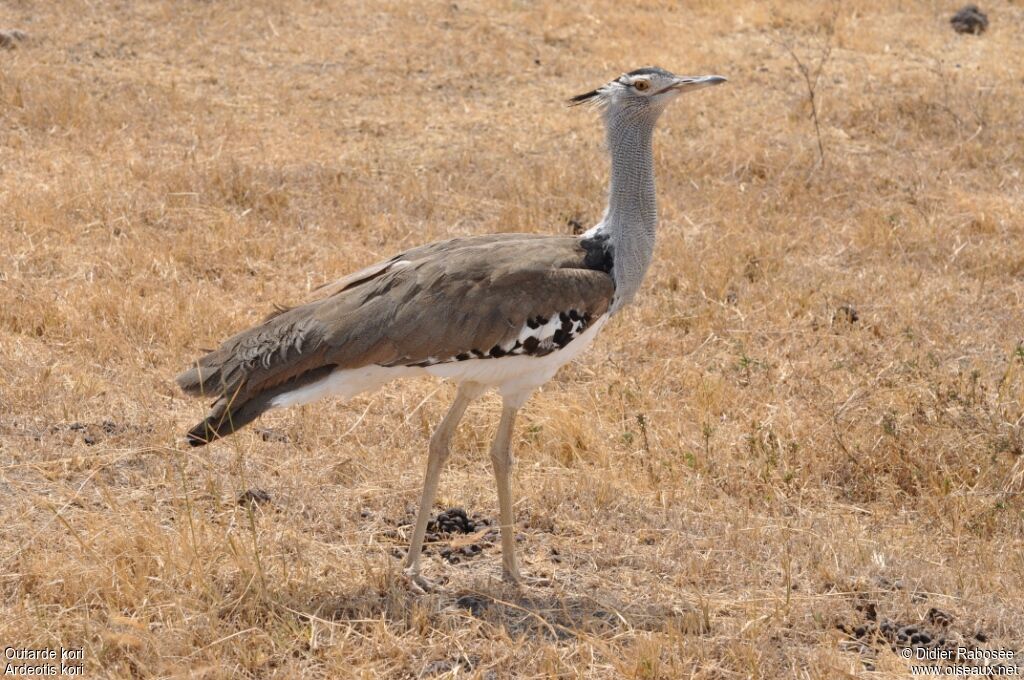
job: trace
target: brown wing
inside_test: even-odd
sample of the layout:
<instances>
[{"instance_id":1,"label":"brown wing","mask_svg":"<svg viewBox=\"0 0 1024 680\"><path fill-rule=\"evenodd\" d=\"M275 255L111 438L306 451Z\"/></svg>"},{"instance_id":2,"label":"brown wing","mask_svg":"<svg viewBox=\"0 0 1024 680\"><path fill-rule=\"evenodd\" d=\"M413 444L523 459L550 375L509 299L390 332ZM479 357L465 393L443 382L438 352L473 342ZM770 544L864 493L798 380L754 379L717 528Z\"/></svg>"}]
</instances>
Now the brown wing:
<instances>
[{"instance_id":1,"label":"brown wing","mask_svg":"<svg viewBox=\"0 0 1024 680\"><path fill-rule=\"evenodd\" d=\"M460 355L489 355L492 349L510 345L529 321L571 311L595 319L608 310L614 290L605 260L594 256L594 246L572 237L505 234L457 239L421 246L347 277L325 289L326 297L280 313L224 342L220 348L201 358L193 368L179 376L177 382L186 393L215 395L217 399L209 416L189 434L192 444L206 443L210 438L234 431L267 409L274 397L320 379L334 370L371 365L424 365Z\"/></svg>"}]
</instances>

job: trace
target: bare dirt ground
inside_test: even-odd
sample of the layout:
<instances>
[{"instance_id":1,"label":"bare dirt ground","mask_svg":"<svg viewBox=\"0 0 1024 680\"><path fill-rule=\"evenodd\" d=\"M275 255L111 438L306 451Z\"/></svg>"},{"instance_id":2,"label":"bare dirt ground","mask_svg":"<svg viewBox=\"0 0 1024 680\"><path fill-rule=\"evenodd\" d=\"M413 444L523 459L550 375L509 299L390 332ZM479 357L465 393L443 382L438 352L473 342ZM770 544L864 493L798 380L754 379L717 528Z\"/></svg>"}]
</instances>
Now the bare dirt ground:
<instances>
[{"instance_id":1,"label":"bare dirt ground","mask_svg":"<svg viewBox=\"0 0 1024 680\"><path fill-rule=\"evenodd\" d=\"M802 2L201 2L13 2L0 5L0 29L24 32L0 50L0 571L0 646L82 649L87 677L837 678L905 676L901 649L964 646L1024 653L1024 178L1024 5L1004 0L985 4L991 25L983 35L957 35L948 23L956 4L920 1ZM518 593L498 583L500 551L486 533L497 507L486 448L498 414L494 397L473 405L442 483L439 510L460 506L479 519L473 534L435 532L426 573L448 581L436 595L416 595L401 580L399 563L421 482L427 439L454 392L449 385L415 380L345 404L326 402L266 416L256 428L197 452L181 439L206 406L178 395L171 378L202 350L328 280L415 244L456 235L506 231L569 232L600 218L607 168L596 114L564 106L567 98L647 63L684 73L722 73L730 83L679 100L664 116L655 144L662 221L656 261L636 306L614 320L580 363L568 367L527 405L518 432L517 510L525 570L554 578L555 586ZM820 151L806 85L793 56L809 68L821 138Z\"/></svg>"}]
</instances>

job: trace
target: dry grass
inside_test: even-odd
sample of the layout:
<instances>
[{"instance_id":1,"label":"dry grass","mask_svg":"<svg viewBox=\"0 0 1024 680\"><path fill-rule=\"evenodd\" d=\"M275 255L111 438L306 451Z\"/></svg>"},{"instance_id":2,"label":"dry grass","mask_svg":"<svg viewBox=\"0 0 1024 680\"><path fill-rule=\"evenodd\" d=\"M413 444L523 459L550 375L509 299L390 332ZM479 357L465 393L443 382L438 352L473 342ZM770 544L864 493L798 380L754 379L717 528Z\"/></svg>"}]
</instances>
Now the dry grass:
<instances>
[{"instance_id":1,"label":"dry grass","mask_svg":"<svg viewBox=\"0 0 1024 680\"><path fill-rule=\"evenodd\" d=\"M985 5L993 24L983 37L954 35L942 2L842 2L816 97L826 163L821 165L804 82L783 44L814 65L832 10L827 2L440 3L426 2L16 2L0 6L0 28L22 28L30 37L0 54L0 548L2 645L83 647L89 677L630 677L782 677L903 676L908 666L884 644L853 645L837 625L863 620L866 609L905 623L940 607L963 635L984 629L993 648L1017 648L1024 628L1024 230L1021 5L998 0ZM263 418L291 442L265 441L251 430L207 450L191 451L180 438L204 408L177 395L170 378L203 348L326 280L411 245L452 235L514 230L568 233L570 218L591 225L600 215L606 171L597 120L562 103L625 69L651 63L686 72L726 73L729 85L693 95L667 112L656 141L662 224L656 262L637 305L609 326L582 363L567 368L528 404L518 434L517 506L526 569L554 576L558 585L521 597L497 584L498 548L456 566L428 559L428 574L451 578L436 596L412 595L397 576L406 514L417 498L428 434L453 392L428 381L401 384L345 405L323 403ZM442 484L442 502L494 517L496 503L485 449L498 415L493 397L473 406ZM251 515L234 500L252 486L273 496Z\"/></svg>"}]
</instances>

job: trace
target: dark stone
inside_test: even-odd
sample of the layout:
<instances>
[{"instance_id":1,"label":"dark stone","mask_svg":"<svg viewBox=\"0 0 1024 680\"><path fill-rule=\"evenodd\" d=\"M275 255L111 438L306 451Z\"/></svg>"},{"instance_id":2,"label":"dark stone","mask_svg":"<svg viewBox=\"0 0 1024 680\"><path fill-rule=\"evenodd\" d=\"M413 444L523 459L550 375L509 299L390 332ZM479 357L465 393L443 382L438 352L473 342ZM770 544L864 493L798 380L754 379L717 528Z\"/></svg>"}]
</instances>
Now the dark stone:
<instances>
[{"instance_id":1,"label":"dark stone","mask_svg":"<svg viewBox=\"0 0 1024 680\"><path fill-rule=\"evenodd\" d=\"M979 9L978 5L970 4L965 6L958 11L951 17L950 22L953 28L957 33L979 35L987 29L989 23L987 15Z\"/></svg>"}]
</instances>

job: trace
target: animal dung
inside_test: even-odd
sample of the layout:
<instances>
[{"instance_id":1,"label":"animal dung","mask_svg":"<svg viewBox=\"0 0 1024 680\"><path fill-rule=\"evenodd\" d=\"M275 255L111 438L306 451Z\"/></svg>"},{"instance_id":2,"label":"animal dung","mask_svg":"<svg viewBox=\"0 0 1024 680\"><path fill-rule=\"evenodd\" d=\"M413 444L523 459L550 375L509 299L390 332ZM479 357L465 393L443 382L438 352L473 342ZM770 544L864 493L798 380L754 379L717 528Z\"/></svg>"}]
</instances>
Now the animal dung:
<instances>
[{"instance_id":1,"label":"animal dung","mask_svg":"<svg viewBox=\"0 0 1024 680\"><path fill-rule=\"evenodd\" d=\"M989 23L987 15L979 9L977 5L969 4L957 11L950 20L951 25L957 33L979 35L987 29Z\"/></svg>"},{"instance_id":2,"label":"animal dung","mask_svg":"<svg viewBox=\"0 0 1024 680\"><path fill-rule=\"evenodd\" d=\"M431 554L435 551L429 544L448 544L436 546L436 553L449 564L457 564L464 560L476 557L483 553L484 549L493 544L498 537L497 529L491 528L481 536L474 539L452 539L452 535L465 534L472 534L492 525L492 521L475 514L469 516L463 508L455 507L444 510L428 522L426 533L427 546L424 550L424 554ZM467 544L465 540L474 540Z\"/></svg>"},{"instance_id":3,"label":"animal dung","mask_svg":"<svg viewBox=\"0 0 1024 680\"><path fill-rule=\"evenodd\" d=\"M436 518L428 522L427 531L433 533L461 533L466 534L471 533L477 530L477 522L472 518L468 517L466 511L461 508L452 508L438 514Z\"/></svg>"},{"instance_id":4,"label":"animal dung","mask_svg":"<svg viewBox=\"0 0 1024 680\"><path fill-rule=\"evenodd\" d=\"M248 504L260 504L269 503L271 499L270 495L264 490L260 488L252 488L239 495L237 502L239 506L244 506Z\"/></svg>"}]
</instances>

